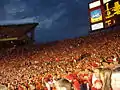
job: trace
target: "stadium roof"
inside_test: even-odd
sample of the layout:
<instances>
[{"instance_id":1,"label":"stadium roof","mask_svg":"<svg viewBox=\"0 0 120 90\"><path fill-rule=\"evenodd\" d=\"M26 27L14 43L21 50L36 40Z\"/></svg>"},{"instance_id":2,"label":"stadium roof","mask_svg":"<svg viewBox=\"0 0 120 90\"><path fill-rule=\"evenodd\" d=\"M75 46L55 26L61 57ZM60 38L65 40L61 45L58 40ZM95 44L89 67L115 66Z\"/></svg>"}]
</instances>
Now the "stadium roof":
<instances>
[{"instance_id":1,"label":"stadium roof","mask_svg":"<svg viewBox=\"0 0 120 90\"><path fill-rule=\"evenodd\" d=\"M28 18L24 19L14 20L8 20L0 21L0 25L15 25L20 24L33 23L38 23L36 22L35 22L33 18Z\"/></svg>"},{"instance_id":2,"label":"stadium roof","mask_svg":"<svg viewBox=\"0 0 120 90\"><path fill-rule=\"evenodd\" d=\"M7 35L11 37L20 37L27 33L28 32L32 31L38 24L37 22L34 22L30 19L20 19L22 20L17 20L3 21L0 22L0 34L3 35L1 34L6 35Z\"/></svg>"}]
</instances>

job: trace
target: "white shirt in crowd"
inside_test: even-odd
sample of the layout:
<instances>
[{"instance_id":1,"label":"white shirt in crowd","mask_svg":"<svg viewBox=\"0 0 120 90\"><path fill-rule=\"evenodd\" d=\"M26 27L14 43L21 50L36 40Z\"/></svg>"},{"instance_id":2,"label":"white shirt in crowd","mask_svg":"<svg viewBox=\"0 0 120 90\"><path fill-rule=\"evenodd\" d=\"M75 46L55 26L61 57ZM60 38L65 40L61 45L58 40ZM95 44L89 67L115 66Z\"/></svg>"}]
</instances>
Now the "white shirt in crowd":
<instances>
[{"instance_id":1,"label":"white shirt in crowd","mask_svg":"<svg viewBox=\"0 0 120 90\"><path fill-rule=\"evenodd\" d=\"M113 72L113 74L111 76L111 85L113 90L120 90L120 72Z\"/></svg>"}]
</instances>

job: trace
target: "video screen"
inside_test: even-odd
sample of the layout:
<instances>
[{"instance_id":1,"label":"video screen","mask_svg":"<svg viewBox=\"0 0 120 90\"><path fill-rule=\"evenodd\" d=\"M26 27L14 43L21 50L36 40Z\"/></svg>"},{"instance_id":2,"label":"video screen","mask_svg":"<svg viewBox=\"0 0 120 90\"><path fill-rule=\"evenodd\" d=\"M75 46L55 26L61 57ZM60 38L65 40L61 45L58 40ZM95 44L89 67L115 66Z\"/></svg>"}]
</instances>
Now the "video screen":
<instances>
[{"instance_id":1,"label":"video screen","mask_svg":"<svg viewBox=\"0 0 120 90\"><path fill-rule=\"evenodd\" d=\"M100 8L95 10L94 10L90 12L90 17L91 23L96 23L94 22L102 21L102 12Z\"/></svg>"}]
</instances>

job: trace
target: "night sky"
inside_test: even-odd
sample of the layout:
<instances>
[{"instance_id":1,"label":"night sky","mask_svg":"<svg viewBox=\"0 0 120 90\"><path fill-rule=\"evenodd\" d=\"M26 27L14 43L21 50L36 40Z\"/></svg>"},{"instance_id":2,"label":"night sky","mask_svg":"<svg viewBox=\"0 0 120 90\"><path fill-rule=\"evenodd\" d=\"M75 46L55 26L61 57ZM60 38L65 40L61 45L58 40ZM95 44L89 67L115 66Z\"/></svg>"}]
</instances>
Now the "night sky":
<instances>
[{"instance_id":1,"label":"night sky","mask_svg":"<svg viewBox=\"0 0 120 90\"><path fill-rule=\"evenodd\" d=\"M88 2L92 1L90 0L1 0L0 3L0 21L11 20L16 20L30 18L35 21L38 22L39 22L39 26L36 29L35 38L37 42L47 42L64 39L67 38L71 38L86 35L88 34L89 27L88 24L89 24L88 19Z\"/></svg>"}]
</instances>

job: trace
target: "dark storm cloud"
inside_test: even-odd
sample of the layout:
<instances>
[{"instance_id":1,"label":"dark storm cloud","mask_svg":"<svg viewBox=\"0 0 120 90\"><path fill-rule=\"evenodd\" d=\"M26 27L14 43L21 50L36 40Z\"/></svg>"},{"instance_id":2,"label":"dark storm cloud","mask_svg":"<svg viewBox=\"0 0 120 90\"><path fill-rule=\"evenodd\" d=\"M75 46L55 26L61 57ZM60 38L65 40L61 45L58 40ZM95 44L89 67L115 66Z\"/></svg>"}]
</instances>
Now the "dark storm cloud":
<instances>
[{"instance_id":1,"label":"dark storm cloud","mask_svg":"<svg viewBox=\"0 0 120 90\"><path fill-rule=\"evenodd\" d=\"M35 21L39 22L40 25L37 27L36 32L36 39L39 41L47 41L61 39L65 38L78 36L86 34L88 30L88 2L91 0L33 0L2 0L1 3L0 11L3 12L1 16L2 17L7 20L15 19L28 18L34 18L34 22ZM0 19L2 19L1 17ZM10 2L7 2L8 1Z\"/></svg>"}]
</instances>

